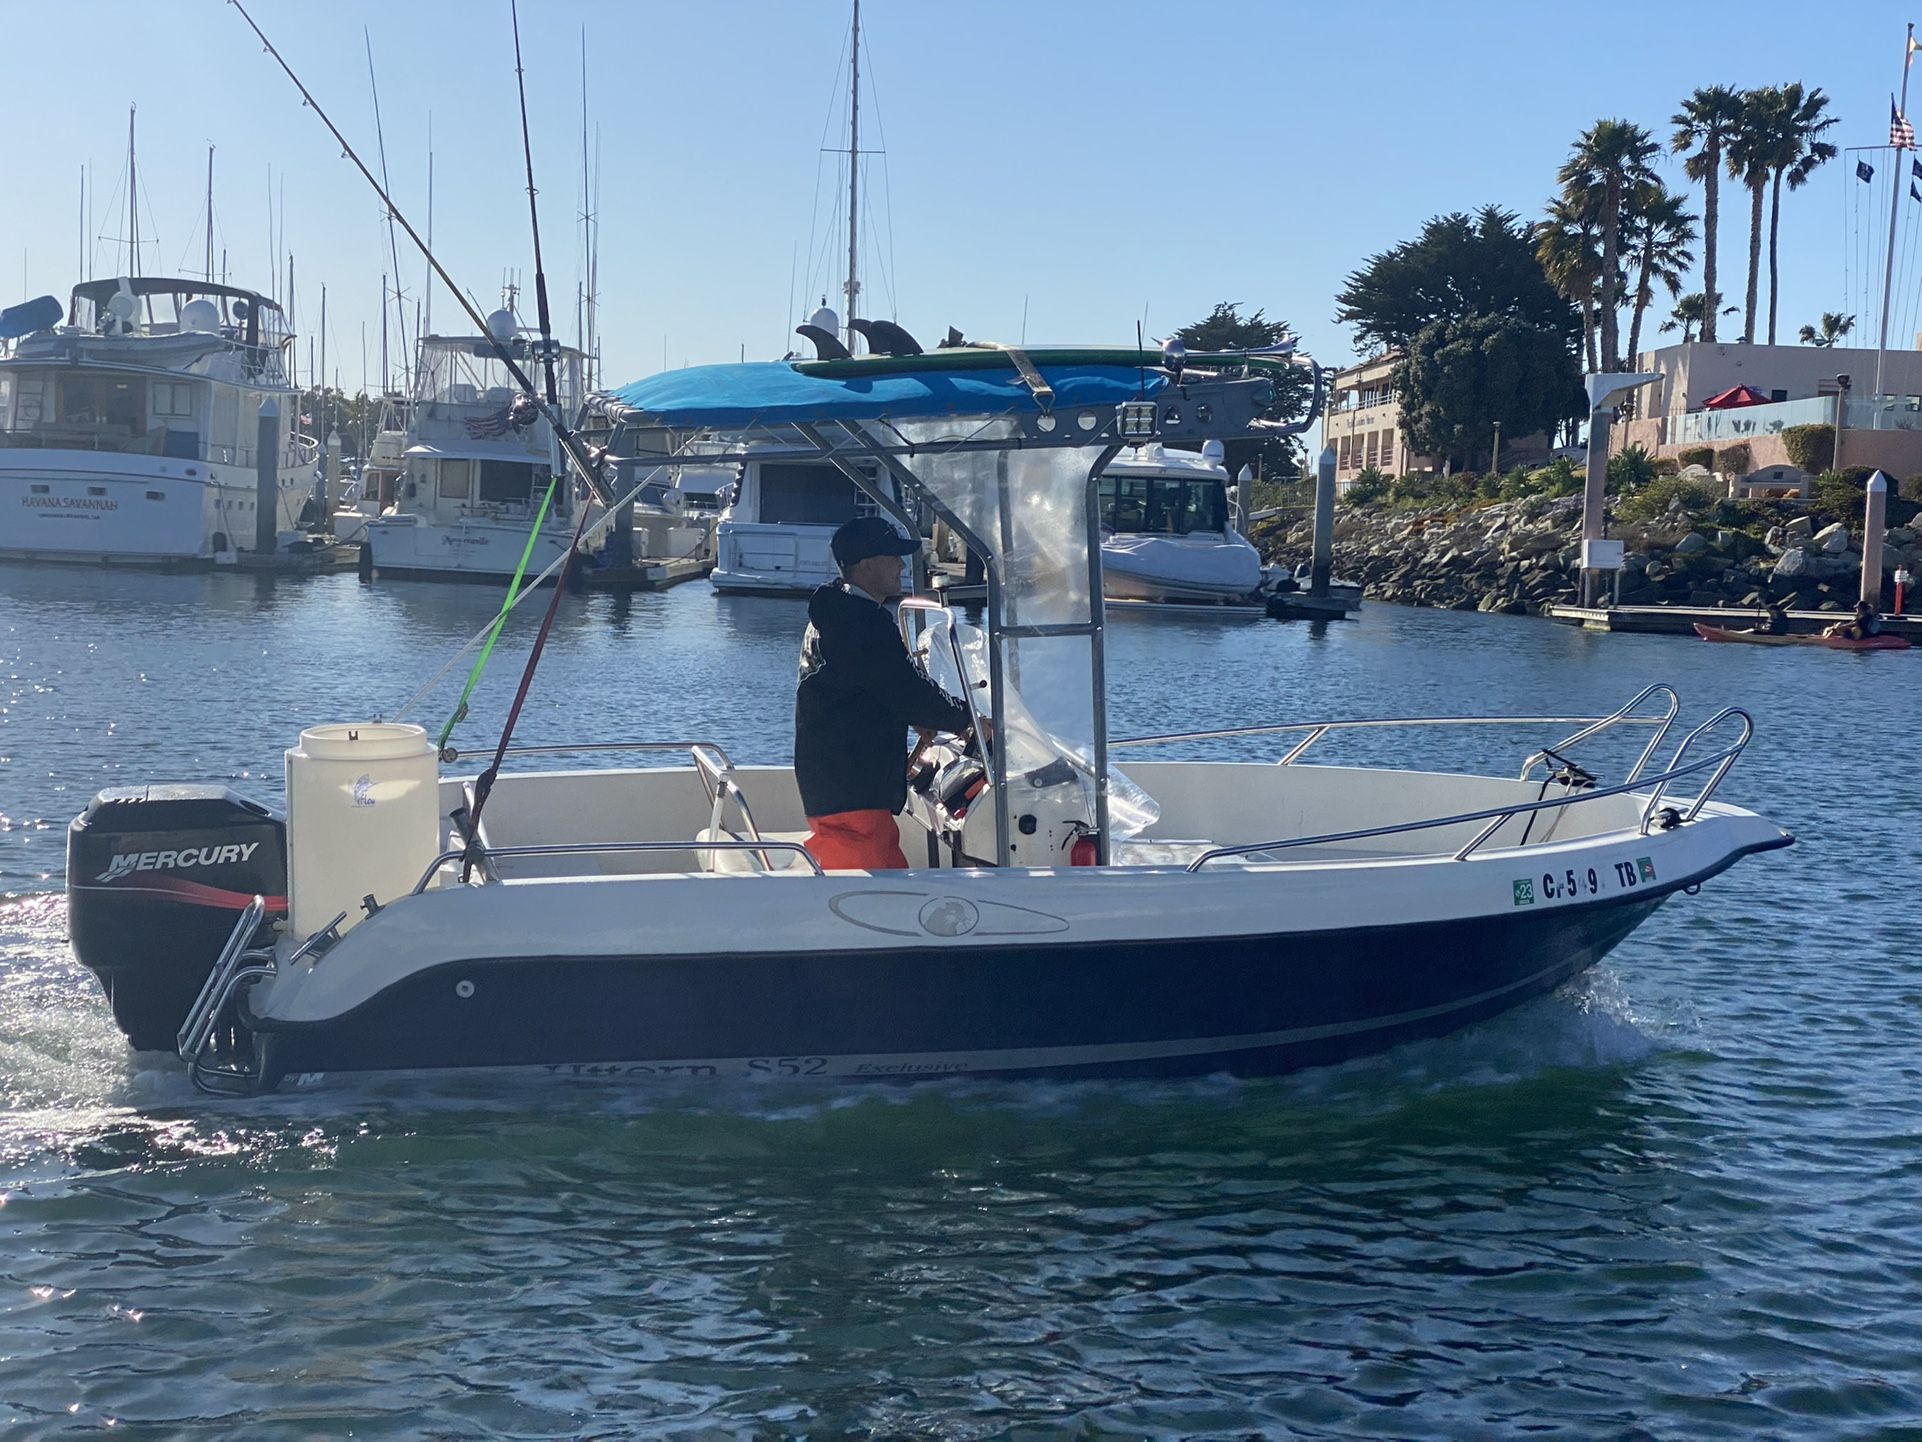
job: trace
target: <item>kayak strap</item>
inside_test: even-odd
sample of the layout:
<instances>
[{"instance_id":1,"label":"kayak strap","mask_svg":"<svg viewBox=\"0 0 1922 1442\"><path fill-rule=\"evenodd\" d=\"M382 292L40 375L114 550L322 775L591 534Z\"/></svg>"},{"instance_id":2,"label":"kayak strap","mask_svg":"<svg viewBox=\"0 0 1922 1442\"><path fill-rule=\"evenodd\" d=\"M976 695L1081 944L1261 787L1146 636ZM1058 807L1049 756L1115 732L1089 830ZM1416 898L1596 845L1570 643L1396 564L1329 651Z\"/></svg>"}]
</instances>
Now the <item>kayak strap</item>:
<instances>
[{"instance_id":1,"label":"kayak strap","mask_svg":"<svg viewBox=\"0 0 1922 1442\"><path fill-rule=\"evenodd\" d=\"M997 351L1007 356L1021 378L1030 390L1037 404L1043 412L1051 411L1055 392L1023 349L994 342L966 342L967 347Z\"/></svg>"}]
</instances>

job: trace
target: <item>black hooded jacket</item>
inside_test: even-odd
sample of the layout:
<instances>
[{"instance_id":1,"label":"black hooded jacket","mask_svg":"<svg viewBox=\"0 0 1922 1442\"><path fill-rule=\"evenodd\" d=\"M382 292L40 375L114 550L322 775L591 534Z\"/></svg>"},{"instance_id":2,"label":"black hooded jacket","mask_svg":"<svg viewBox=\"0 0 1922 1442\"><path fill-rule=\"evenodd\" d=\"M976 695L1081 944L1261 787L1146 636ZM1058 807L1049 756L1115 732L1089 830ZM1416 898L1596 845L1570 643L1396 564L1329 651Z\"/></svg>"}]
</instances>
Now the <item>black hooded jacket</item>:
<instances>
[{"instance_id":1,"label":"black hooded jacket","mask_svg":"<svg viewBox=\"0 0 1922 1442\"><path fill-rule=\"evenodd\" d=\"M814 817L870 808L899 813L906 803L906 733L914 725L958 733L971 724L967 706L951 697L910 657L890 612L843 582L819 587L808 601L809 626L803 640L795 712L795 772L805 813Z\"/></svg>"}]
</instances>

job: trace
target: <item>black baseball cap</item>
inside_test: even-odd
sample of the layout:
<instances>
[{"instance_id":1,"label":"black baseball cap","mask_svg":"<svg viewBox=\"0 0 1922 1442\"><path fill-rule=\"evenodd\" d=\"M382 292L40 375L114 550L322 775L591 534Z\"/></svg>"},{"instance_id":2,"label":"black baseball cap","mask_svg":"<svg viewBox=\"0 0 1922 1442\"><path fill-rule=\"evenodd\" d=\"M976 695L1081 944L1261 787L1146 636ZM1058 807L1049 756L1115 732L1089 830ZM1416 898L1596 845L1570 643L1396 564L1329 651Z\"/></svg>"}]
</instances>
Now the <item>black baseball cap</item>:
<instances>
[{"instance_id":1,"label":"black baseball cap","mask_svg":"<svg viewBox=\"0 0 1922 1442\"><path fill-rule=\"evenodd\" d=\"M831 548L835 563L844 568L874 556L908 556L919 549L919 540L902 535L889 521L879 516L866 516L850 520L836 530L831 540Z\"/></svg>"}]
</instances>

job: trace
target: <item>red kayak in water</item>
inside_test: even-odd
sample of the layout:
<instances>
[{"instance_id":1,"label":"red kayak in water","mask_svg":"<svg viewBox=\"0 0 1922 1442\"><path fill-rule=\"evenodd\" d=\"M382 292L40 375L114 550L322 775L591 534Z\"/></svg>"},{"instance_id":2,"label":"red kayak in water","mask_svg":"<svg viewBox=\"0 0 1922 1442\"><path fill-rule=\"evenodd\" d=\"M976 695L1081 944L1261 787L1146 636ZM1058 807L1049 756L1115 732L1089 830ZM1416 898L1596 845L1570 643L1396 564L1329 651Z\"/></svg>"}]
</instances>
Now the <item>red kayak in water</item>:
<instances>
[{"instance_id":1,"label":"red kayak in water","mask_svg":"<svg viewBox=\"0 0 1922 1442\"><path fill-rule=\"evenodd\" d=\"M1694 623L1694 631L1705 641L1776 646L1812 646L1852 651L1899 650L1911 649L1911 643L1907 638L1891 635L1879 635L1862 640L1813 634L1793 635L1776 635L1720 628L1702 623Z\"/></svg>"}]
</instances>

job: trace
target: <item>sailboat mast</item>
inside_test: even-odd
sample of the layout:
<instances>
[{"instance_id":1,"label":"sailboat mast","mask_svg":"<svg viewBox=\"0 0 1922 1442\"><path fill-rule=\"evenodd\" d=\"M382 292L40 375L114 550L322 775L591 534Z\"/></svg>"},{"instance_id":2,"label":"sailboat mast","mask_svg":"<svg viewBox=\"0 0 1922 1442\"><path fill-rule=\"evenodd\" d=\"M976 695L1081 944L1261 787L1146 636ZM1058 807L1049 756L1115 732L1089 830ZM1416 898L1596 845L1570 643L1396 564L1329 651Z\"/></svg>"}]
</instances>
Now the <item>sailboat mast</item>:
<instances>
[{"instance_id":1,"label":"sailboat mast","mask_svg":"<svg viewBox=\"0 0 1922 1442\"><path fill-rule=\"evenodd\" d=\"M1875 386L1872 401L1883 395L1883 375L1888 339L1892 277L1898 214L1905 176L1899 163L1902 147L1897 144L1895 162L1890 166L1893 172L1883 294L1878 341ZM1906 100L1910 64L1914 47L1914 22L1909 22L1904 45L1904 60L1901 87L1901 100L1897 108L1897 117L1906 117ZM1892 124L1891 142L1897 140Z\"/></svg>"},{"instance_id":2,"label":"sailboat mast","mask_svg":"<svg viewBox=\"0 0 1922 1442\"><path fill-rule=\"evenodd\" d=\"M859 63L860 57L859 0L853 0L853 14L851 48L851 77L849 167L848 254L845 315L846 343L851 352L857 348L858 336L852 324L858 313L858 290L857 265L859 150L858 138L859 112Z\"/></svg>"}]
</instances>

